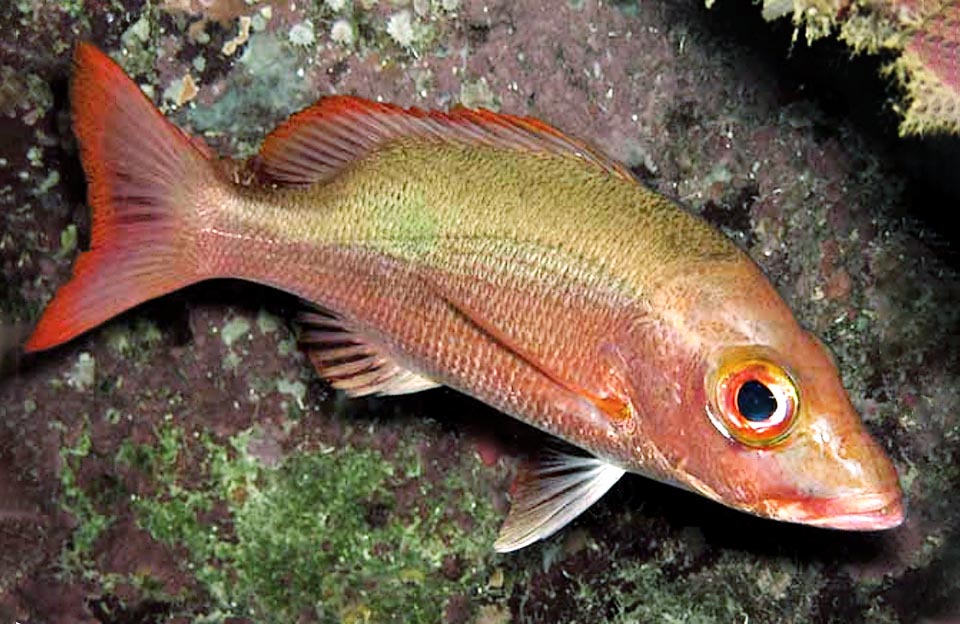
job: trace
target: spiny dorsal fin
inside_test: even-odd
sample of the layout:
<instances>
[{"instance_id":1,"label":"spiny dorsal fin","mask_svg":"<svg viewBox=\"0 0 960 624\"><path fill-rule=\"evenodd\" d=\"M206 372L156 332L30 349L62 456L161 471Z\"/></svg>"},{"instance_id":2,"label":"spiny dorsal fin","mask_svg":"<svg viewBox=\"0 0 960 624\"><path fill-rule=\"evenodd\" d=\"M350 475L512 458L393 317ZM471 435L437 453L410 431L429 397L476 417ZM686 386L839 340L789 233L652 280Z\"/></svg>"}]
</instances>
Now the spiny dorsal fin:
<instances>
[{"instance_id":1,"label":"spiny dorsal fin","mask_svg":"<svg viewBox=\"0 0 960 624\"><path fill-rule=\"evenodd\" d=\"M559 449L552 448L543 450L540 455L522 465L514 483L512 506L494 545L496 552L508 552L522 548L537 541L548 537L572 521L606 493L624 475L626 471L594 457L572 454Z\"/></svg>"},{"instance_id":2,"label":"spiny dorsal fin","mask_svg":"<svg viewBox=\"0 0 960 624\"><path fill-rule=\"evenodd\" d=\"M577 140L534 118L497 113L484 109L472 110L459 105L447 113L379 103L351 96L330 96L293 115L266 138L253 167L266 182L280 185L303 186L327 180L347 165L395 139L416 138L575 156L589 162L614 175L633 180L632 176L624 167Z\"/></svg>"},{"instance_id":3,"label":"spiny dorsal fin","mask_svg":"<svg viewBox=\"0 0 960 624\"><path fill-rule=\"evenodd\" d=\"M407 394L438 387L440 384L407 369L398 364L380 348L352 329L335 316L318 312L303 312L296 318L302 329L299 339L316 371L335 388L345 391L351 397L370 395L392 395Z\"/></svg>"}]
</instances>

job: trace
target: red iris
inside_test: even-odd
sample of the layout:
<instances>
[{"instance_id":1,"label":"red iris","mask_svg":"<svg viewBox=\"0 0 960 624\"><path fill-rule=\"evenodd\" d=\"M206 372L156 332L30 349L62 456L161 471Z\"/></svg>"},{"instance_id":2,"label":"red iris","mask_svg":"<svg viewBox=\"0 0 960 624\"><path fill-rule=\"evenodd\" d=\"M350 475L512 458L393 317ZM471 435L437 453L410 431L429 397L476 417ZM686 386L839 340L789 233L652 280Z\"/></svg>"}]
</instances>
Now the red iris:
<instances>
[{"instance_id":1,"label":"red iris","mask_svg":"<svg viewBox=\"0 0 960 624\"><path fill-rule=\"evenodd\" d=\"M785 370L770 362L759 360L725 364L717 378L716 397L719 425L733 438L748 446L759 447L771 446L785 439L795 423L798 415L799 397L794 383Z\"/></svg>"}]
</instances>

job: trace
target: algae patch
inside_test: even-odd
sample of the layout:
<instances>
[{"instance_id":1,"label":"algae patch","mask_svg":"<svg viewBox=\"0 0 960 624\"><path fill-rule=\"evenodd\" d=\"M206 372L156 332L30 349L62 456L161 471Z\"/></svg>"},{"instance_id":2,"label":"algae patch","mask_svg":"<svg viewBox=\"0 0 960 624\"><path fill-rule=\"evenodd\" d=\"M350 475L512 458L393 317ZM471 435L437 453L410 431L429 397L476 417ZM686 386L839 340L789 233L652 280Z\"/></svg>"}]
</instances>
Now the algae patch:
<instances>
[{"instance_id":1,"label":"algae patch","mask_svg":"<svg viewBox=\"0 0 960 624\"><path fill-rule=\"evenodd\" d=\"M448 478L439 484L417 479L421 460L415 451L405 451L387 461L377 450L327 447L291 455L271 469L248 451L254 430L247 430L221 445L203 433L192 451L185 432L174 426L158 430L156 445L123 444L116 461L154 480L155 493L133 498L132 504L138 523L156 540L186 549L189 560L185 565L209 596L211 618L249 617L262 622L290 622L309 612L322 621L341 620L361 610L374 621L433 622L449 596L484 583L478 574L489 557L497 523L494 510L473 493L469 479ZM463 576L454 582L441 572L443 559L452 556L465 563ZM200 485L188 485L187 465L201 466ZM477 523L466 527L459 519L468 516Z\"/></svg>"},{"instance_id":2,"label":"algae patch","mask_svg":"<svg viewBox=\"0 0 960 624\"><path fill-rule=\"evenodd\" d=\"M227 347L231 347L240 339L248 334L251 328L249 321L245 318L241 316L235 316L223 326L220 332L221 338L223 342Z\"/></svg>"},{"instance_id":3,"label":"algae patch","mask_svg":"<svg viewBox=\"0 0 960 624\"><path fill-rule=\"evenodd\" d=\"M285 378L277 379L276 387L278 392L291 397L296 403L297 407L302 411L305 407L305 398L307 389L305 384L301 381L297 380L291 381Z\"/></svg>"},{"instance_id":4,"label":"algae patch","mask_svg":"<svg viewBox=\"0 0 960 624\"><path fill-rule=\"evenodd\" d=\"M314 95L310 81L290 78L298 75L303 51L272 33L259 32L251 35L234 71L230 75L223 96L212 105L188 109L186 115L194 129L209 136L223 134L238 142L235 146L236 156L248 156L265 133L271 130L276 121L307 104Z\"/></svg>"},{"instance_id":5,"label":"algae patch","mask_svg":"<svg viewBox=\"0 0 960 624\"><path fill-rule=\"evenodd\" d=\"M60 506L75 519L76 525L71 538L61 554L61 566L67 573L78 573L92 566L93 547L102 532L113 522L113 518L99 511L96 498L88 494L80 485L78 477L81 461L91 454L92 444L89 422L85 424L78 437L71 446L60 448Z\"/></svg>"},{"instance_id":6,"label":"algae patch","mask_svg":"<svg viewBox=\"0 0 960 624\"><path fill-rule=\"evenodd\" d=\"M94 384L96 377L96 363L94 358L89 352L82 352L71 370L65 374L66 381L68 385L76 390L83 392L89 388Z\"/></svg>"}]
</instances>

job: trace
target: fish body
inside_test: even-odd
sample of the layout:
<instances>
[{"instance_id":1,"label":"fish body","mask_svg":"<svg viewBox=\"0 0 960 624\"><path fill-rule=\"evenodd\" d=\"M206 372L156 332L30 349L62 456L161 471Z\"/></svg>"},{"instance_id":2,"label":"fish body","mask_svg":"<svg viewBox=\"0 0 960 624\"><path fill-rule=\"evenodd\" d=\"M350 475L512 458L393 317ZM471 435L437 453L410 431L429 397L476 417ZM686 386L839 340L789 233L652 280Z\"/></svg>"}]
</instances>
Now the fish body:
<instances>
[{"instance_id":1,"label":"fish body","mask_svg":"<svg viewBox=\"0 0 960 624\"><path fill-rule=\"evenodd\" d=\"M328 98L294 116L267 138L257 158L231 169L163 118L112 61L90 45L79 45L71 94L74 120L94 212L91 250L79 256L72 280L58 292L26 346L32 351L52 347L147 299L204 279L233 276L296 294L318 308L302 315L302 341L320 375L350 394L400 394L445 384L587 451L586 458L552 450L522 472L497 548L509 551L551 534L585 509L629 470L679 486L739 509L772 518L845 529L886 529L902 521L901 496L894 467L861 425L825 346L801 328L756 264L710 225L638 183L620 165L537 120L479 111L426 112L342 97Z\"/></svg>"},{"instance_id":2,"label":"fish body","mask_svg":"<svg viewBox=\"0 0 960 624\"><path fill-rule=\"evenodd\" d=\"M199 243L213 263L203 271L258 281L296 294L335 313L406 368L463 391L556 435L589 447L595 454L608 445L607 456L623 455L619 436L609 435L606 417L584 430L575 409L559 408L558 386L602 398L624 388L610 388L611 344L640 319L655 320L651 297L659 281L686 268L678 253L690 242L714 257L738 258L741 254L721 235L664 198L633 183L627 183L575 157L543 155L464 145L435 145L423 142L389 147L355 165L331 183L283 192L247 192L242 188L214 216L213 234ZM637 239L636 232L664 227L668 234Z\"/></svg>"}]
</instances>

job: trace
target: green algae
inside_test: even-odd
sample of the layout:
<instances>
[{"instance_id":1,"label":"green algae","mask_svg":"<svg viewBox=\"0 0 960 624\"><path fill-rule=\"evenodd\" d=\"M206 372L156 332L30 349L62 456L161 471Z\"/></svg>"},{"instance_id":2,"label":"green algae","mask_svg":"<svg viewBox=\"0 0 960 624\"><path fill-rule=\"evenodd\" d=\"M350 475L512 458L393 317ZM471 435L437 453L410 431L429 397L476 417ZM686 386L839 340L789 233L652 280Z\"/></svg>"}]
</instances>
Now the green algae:
<instances>
[{"instance_id":1,"label":"green algae","mask_svg":"<svg viewBox=\"0 0 960 624\"><path fill-rule=\"evenodd\" d=\"M79 392L83 392L90 388L96 382L96 360L89 352L81 352L78 357L72 369L65 374L66 384Z\"/></svg>"},{"instance_id":2,"label":"green algae","mask_svg":"<svg viewBox=\"0 0 960 624\"><path fill-rule=\"evenodd\" d=\"M501 103L499 99L492 91L485 77L481 77L475 81L464 80L461 84L459 98L461 104L469 108L485 108L495 111L499 111Z\"/></svg>"},{"instance_id":3,"label":"green algae","mask_svg":"<svg viewBox=\"0 0 960 624\"><path fill-rule=\"evenodd\" d=\"M74 443L60 449L61 468L60 473L60 507L74 518L76 525L71 537L61 553L61 566L65 572L78 574L90 569L93 564L94 545L99 537L112 523L114 519L110 516L100 512L97 497L88 493L80 484L77 477L81 462L91 454L92 441L89 423L86 423Z\"/></svg>"},{"instance_id":4,"label":"green algae","mask_svg":"<svg viewBox=\"0 0 960 624\"><path fill-rule=\"evenodd\" d=\"M700 586L695 583L671 584L659 566L654 563L644 563L624 569L618 569L603 585L609 592L605 598L613 603L613 617L608 621L615 624L655 621L669 623L708 624L721 621L744 621L747 615L740 604L713 588ZM595 603L599 600L594 581L579 581L579 593L586 603Z\"/></svg>"},{"instance_id":5,"label":"green algae","mask_svg":"<svg viewBox=\"0 0 960 624\"><path fill-rule=\"evenodd\" d=\"M133 367L150 366L154 360L159 345L163 342L164 336L157 324L144 316L124 321L113 321L103 328L102 333L111 352L117 357L126 359Z\"/></svg>"},{"instance_id":6,"label":"green algae","mask_svg":"<svg viewBox=\"0 0 960 624\"><path fill-rule=\"evenodd\" d=\"M112 55L114 59L118 62L128 75L146 80L140 87L152 98L155 72L156 49L161 35L160 29L155 26L159 20L159 10L149 2L136 20L130 14L130 26L122 33L120 38L123 48L122 53Z\"/></svg>"},{"instance_id":7,"label":"green algae","mask_svg":"<svg viewBox=\"0 0 960 624\"><path fill-rule=\"evenodd\" d=\"M0 116L13 117L21 116L22 120L29 125L35 124L38 119L47 114L53 104L53 94L49 84L41 77L32 73L25 74L13 66L0 66Z\"/></svg>"},{"instance_id":8,"label":"green algae","mask_svg":"<svg viewBox=\"0 0 960 624\"><path fill-rule=\"evenodd\" d=\"M292 381L285 378L281 378L276 381L276 389L279 393L291 397L295 402L299 409L303 409L305 404L306 391L307 391L306 385L301 381L297 380Z\"/></svg>"},{"instance_id":9,"label":"green algae","mask_svg":"<svg viewBox=\"0 0 960 624\"><path fill-rule=\"evenodd\" d=\"M612 553L610 564L591 577L576 579L573 600L596 618L614 624L649 622L708 624L716 622L777 622L799 624L814 621L836 622L847 621L847 613L840 610L823 612L820 601L845 600L863 605L870 621L878 624L897 622L896 613L876 598L876 586L843 583L836 589L825 583L822 569L817 565L802 565L786 557L762 557L727 551L708 564L678 569L674 554L681 557L690 550L690 545L668 538L653 558L619 557Z\"/></svg>"},{"instance_id":10,"label":"green algae","mask_svg":"<svg viewBox=\"0 0 960 624\"><path fill-rule=\"evenodd\" d=\"M227 347L231 347L235 343L242 338L247 337L251 328L250 322L242 316L234 316L220 329L220 335L223 342Z\"/></svg>"},{"instance_id":11,"label":"green algae","mask_svg":"<svg viewBox=\"0 0 960 624\"><path fill-rule=\"evenodd\" d=\"M262 334L269 334L278 330L282 322L280 318L272 314L261 308L258 312L256 319L257 327Z\"/></svg>"},{"instance_id":12,"label":"green algae","mask_svg":"<svg viewBox=\"0 0 960 624\"><path fill-rule=\"evenodd\" d=\"M246 616L262 622L290 622L307 613L324 621L359 618L374 621L434 622L448 597L482 581L478 576L492 553L491 545L497 523L493 509L473 492L473 478L451 472L438 484L419 479L422 461L416 451L403 451L389 461L375 449L329 447L292 454L272 469L250 454L248 447L255 430L247 430L221 445L205 434L200 435L201 486L188 486L185 466L198 458L187 453L187 433L174 425L159 428L155 445L122 444L115 461L152 477L155 492L134 497L130 501L139 525L158 541L185 549L190 558L186 565L211 599L208 615L215 620L231 616ZM453 581L439 571L447 556L465 562L461 576ZM203 521L216 509L227 510L229 522ZM453 513L469 519L466 524L450 520ZM412 487L417 493L413 501L406 495Z\"/></svg>"}]
</instances>

